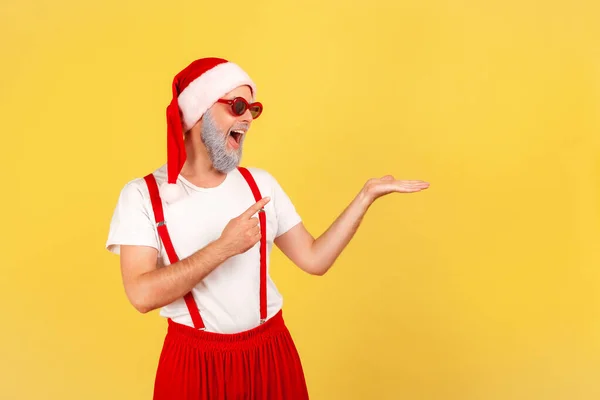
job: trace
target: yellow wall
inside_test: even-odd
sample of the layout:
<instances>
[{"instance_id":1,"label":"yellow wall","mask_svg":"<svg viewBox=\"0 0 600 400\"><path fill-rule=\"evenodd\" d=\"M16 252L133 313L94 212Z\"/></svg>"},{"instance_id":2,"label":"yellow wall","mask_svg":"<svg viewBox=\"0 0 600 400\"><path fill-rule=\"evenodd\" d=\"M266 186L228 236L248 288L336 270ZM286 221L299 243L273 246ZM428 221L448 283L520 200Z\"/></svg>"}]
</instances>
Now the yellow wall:
<instances>
[{"instance_id":1,"label":"yellow wall","mask_svg":"<svg viewBox=\"0 0 600 400\"><path fill-rule=\"evenodd\" d=\"M0 398L9 399L149 399L166 324L156 313L141 316L128 304L121 285L118 258L103 250L109 222L121 185L165 162L165 114L173 75L198 56L223 56L239 63L256 79L266 109L247 143L244 164L268 169L281 181L315 236L322 232L370 177L391 173L403 179L422 179L432 183L428 192L384 197L371 209L358 235L330 273L322 278L305 276L277 251L273 274L285 298L285 314L303 359L312 399L511 400L588 400L600 398L600 160L599 156L600 76L600 5L593 1L492 0L488 1L395 0L316 2L267 1L185 2L106 1L102 2L7 0L0 6L0 93L3 189L0 350Z\"/></svg>"}]
</instances>

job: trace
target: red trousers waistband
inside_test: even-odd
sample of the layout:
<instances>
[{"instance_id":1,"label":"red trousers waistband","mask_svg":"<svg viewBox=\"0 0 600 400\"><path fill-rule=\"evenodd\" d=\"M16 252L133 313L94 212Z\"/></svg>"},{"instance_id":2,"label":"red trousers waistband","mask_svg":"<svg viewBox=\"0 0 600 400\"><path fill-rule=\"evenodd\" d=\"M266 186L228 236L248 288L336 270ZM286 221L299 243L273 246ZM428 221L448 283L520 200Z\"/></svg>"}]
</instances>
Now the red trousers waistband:
<instances>
[{"instance_id":1,"label":"red trousers waistband","mask_svg":"<svg viewBox=\"0 0 600 400\"><path fill-rule=\"evenodd\" d=\"M232 334L226 334L199 330L189 326L177 323L169 319L167 337L170 339L174 339L181 343L207 350L211 349L228 350L244 349L255 346L271 338L287 331L282 314L282 309L277 314L260 325L252 329Z\"/></svg>"},{"instance_id":2,"label":"red trousers waistband","mask_svg":"<svg viewBox=\"0 0 600 400\"><path fill-rule=\"evenodd\" d=\"M308 400L308 394L301 361L291 336L285 325L280 311L277 315L255 328L243 332L231 334L223 334L198 330L188 326L170 322L160 359L155 381L154 400L212 400L241 399L272 400Z\"/></svg>"}]
</instances>

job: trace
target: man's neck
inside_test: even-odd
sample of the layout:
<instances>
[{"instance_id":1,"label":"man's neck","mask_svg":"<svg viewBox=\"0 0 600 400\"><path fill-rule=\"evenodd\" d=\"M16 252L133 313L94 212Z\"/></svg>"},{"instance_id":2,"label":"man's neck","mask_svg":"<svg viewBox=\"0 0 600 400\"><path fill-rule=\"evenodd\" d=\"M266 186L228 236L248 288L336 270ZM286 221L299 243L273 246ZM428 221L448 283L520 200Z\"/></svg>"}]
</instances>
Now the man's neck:
<instances>
[{"instance_id":1,"label":"man's neck","mask_svg":"<svg viewBox=\"0 0 600 400\"><path fill-rule=\"evenodd\" d=\"M210 188L218 186L225 180L227 174L219 171L214 168L208 156L204 157L199 157L188 157L182 168L181 173L182 176L191 183L196 186L206 188Z\"/></svg>"}]
</instances>

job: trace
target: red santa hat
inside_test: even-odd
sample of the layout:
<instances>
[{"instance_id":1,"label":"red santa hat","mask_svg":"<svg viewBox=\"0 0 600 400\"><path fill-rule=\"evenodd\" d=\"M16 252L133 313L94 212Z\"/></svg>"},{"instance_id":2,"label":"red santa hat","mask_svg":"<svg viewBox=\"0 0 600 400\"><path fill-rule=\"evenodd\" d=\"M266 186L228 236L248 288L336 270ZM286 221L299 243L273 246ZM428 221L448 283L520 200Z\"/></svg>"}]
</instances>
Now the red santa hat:
<instances>
[{"instance_id":1,"label":"red santa hat","mask_svg":"<svg viewBox=\"0 0 600 400\"><path fill-rule=\"evenodd\" d=\"M166 111L167 121L167 179L160 187L161 197L167 202L173 202L183 196L183 189L176 184L180 172L186 159L186 154L183 137L185 132L195 125L209 108L224 95L239 86L248 85L252 91L252 96L256 97L256 86L249 76L238 65L221 58L202 58L194 61L175 76L172 85L173 98Z\"/></svg>"}]
</instances>

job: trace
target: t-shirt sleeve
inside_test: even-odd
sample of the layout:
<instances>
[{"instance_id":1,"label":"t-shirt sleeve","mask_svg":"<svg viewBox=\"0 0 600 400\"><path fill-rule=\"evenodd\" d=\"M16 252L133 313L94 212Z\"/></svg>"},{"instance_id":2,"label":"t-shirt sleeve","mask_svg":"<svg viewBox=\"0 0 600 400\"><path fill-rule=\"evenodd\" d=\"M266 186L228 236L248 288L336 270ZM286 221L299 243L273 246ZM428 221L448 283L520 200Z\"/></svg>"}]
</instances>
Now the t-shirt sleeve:
<instances>
[{"instance_id":1,"label":"t-shirt sleeve","mask_svg":"<svg viewBox=\"0 0 600 400\"><path fill-rule=\"evenodd\" d=\"M273 187L273 196L272 200L277 218L277 232L275 237L279 237L301 222L302 220L293 203L283 188L274 177L271 176Z\"/></svg>"},{"instance_id":2,"label":"t-shirt sleeve","mask_svg":"<svg viewBox=\"0 0 600 400\"><path fill-rule=\"evenodd\" d=\"M127 183L121 191L111 221L106 247L111 253L120 254L120 245L134 245L149 246L155 248L160 251L158 236L154 222L154 217L149 208L149 201L143 191L145 188L141 186L140 182L138 180Z\"/></svg>"}]
</instances>

